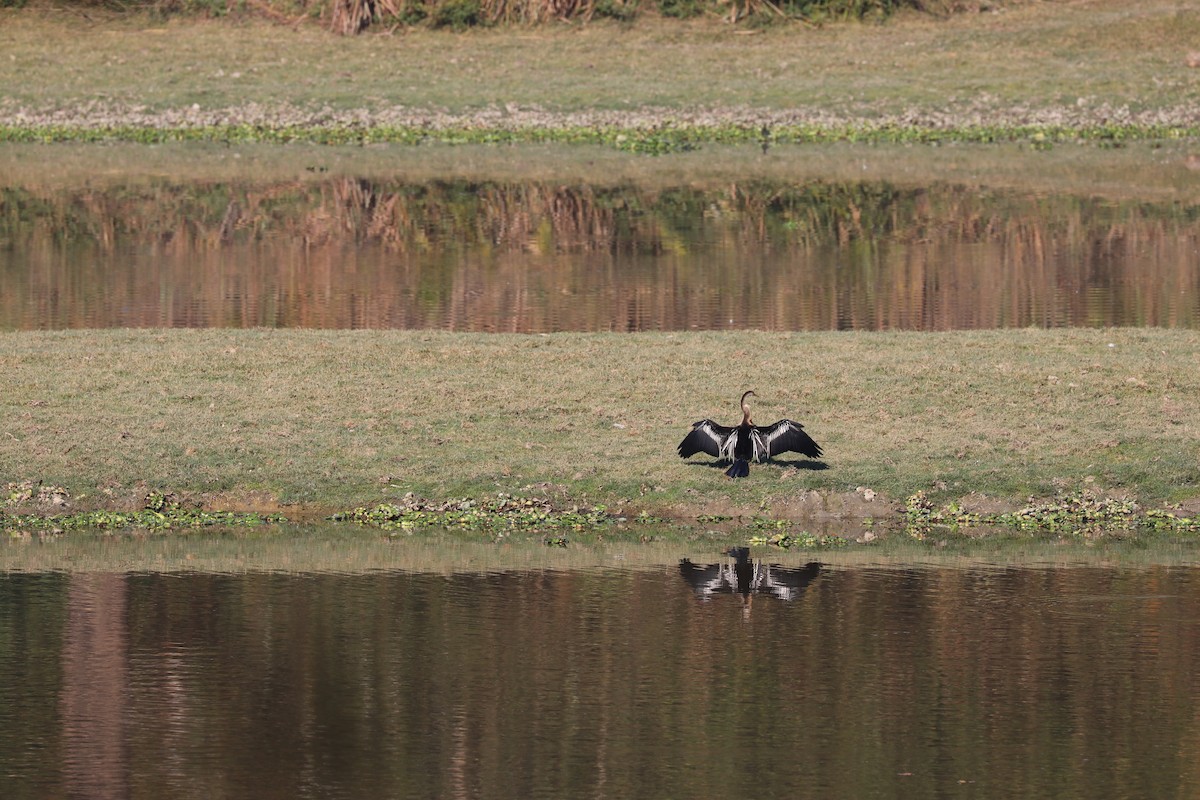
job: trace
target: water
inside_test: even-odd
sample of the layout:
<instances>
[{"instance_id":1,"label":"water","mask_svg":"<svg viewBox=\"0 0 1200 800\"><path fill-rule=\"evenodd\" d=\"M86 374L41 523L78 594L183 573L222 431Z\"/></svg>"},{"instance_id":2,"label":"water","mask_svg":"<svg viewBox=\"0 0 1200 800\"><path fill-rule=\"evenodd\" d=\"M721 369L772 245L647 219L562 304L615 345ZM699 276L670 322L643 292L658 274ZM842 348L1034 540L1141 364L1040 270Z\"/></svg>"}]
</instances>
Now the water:
<instances>
[{"instance_id":1,"label":"water","mask_svg":"<svg viewBox=\"0 0 1200 800\"><path fill-rule=\"evenodd\" d=\"M487 572L247 573L42 572L0 574L0 770L8 799L76 797L432 798L689 797L840 798L909 797L1131 798L1196 796L1200 785L1200 573L1192 566L914 566L788 562L747 595L727 591L737 572L728 558L693 556L691 561L629 568L513 569Z\"/></svg>"},{"instance_id":2,"label":"water","mask_svg":"<svg viewBox=\"0 0 1200 800\"><path fill-rule=\"evenodd\" d=\"M48 542L0 542L0 798L631 798L854 798L899 797L1128 798L1200 796L1200 572L1194 566L936 566L816 562L788 555L755 570L715 554L669 554L644 544L598 560L577 548L524 550L432 540L313 539L297 531L257 538L70 536ZM240 165L216 178L176 178L183 161L169 161L153 179L96 168L95 180L0 182L0 329L182 327L404 328L495 331L945 329L1121 325L1194 328L1200 325L1200 214L1194 177L1175 164L1172 191L1099 193L929 178L737 176L724 180L610 178L407 176L412 169L266 178ZM36 151L38 177L71 150ZM870 149L853 161L888 161L894 154ZM928 159L987 159L994 149ZM85 151L86 164L103 161L112 148Z\"/></svg>"},{"instance_id":3,"label":"water","mask_svg":"<svg viewBox=\"0 0 1200 800\"><path fill-rule=\"evenodd\" d=\"M747 178L714 185L564 182L542 179L310 178L302 181L143 179L59 187L0 187L0 329L187 327L399 328L519 332L764 329L942 330L1039 326L1157 326L1191 328L1200 326L1200 205L1182 199L1117 199L1011 188L993 190L936 180L903 185L881 180Z\"/></svg>"}]
</instances>

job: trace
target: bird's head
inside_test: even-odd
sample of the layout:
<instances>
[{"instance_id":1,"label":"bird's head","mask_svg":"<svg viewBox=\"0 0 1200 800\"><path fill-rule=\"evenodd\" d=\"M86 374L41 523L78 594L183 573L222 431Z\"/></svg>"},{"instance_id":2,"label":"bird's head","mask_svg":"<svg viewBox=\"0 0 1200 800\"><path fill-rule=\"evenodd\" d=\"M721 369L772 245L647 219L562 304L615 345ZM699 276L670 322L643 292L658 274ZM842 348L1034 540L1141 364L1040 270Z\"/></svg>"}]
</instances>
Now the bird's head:
<instances>
[{"instance_id":1,"label":"bird's head","mask_svg":"<svg viewBox=\"0 0 1200 800\"><path fill-rule=\"evenodd\" d=\"M750 422L750 414L748 402L748 398L752 396L757 396L753 390L749 390L744 393L741 399L741 407L746 422Z\"/></svg>"}]
</instances>

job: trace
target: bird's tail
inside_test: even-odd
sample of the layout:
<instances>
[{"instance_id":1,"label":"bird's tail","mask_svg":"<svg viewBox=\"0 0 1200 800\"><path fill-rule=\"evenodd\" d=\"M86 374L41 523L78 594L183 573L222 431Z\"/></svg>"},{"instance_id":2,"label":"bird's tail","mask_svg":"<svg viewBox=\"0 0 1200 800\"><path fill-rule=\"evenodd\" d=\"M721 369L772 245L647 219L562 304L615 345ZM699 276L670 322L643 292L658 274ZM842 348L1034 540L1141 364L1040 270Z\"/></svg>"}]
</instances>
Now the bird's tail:
<instances>
[{"instance_id":1,"label":"bird's tail","mask_svg":"<svg viewBox=\"0 0 1200 800\"><path fill-rule=\"evenodd\" d=\"M740 478L749 476L749 462L744 459L735 459L733 463L725 473L729 478Z\"/></svg>"}]
</instances>

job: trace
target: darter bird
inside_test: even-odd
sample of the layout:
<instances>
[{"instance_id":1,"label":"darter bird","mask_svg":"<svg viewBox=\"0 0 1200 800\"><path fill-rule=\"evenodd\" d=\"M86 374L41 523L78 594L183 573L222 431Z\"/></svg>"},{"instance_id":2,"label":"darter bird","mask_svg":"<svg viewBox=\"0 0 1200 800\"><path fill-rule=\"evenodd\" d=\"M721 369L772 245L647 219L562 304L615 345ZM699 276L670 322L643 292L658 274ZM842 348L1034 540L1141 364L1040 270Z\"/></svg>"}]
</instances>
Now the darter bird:
<instances>
[{"instance_id":1,"label":"darter bird","mask_svg":"<svg viewBox=\"0 0 1200 800\"><path fill-rule=\"evenodd\" d=\"M755 426L751 418L747 398L756 395L752 390L744 393L741 399L743 418L741 424L735 427L722 426L709 419L701 420L693 424L691 431L678 446L679 456L685 459L701 451L722 461L733 461L725 474L732 478L746 477L749 473L749 461L754 460L763 462L780 453L794 451L811 458L819 458L823 450L803 429L802 425L790 419L782 419L768 426Z\"/></svg>"}]
</instances>

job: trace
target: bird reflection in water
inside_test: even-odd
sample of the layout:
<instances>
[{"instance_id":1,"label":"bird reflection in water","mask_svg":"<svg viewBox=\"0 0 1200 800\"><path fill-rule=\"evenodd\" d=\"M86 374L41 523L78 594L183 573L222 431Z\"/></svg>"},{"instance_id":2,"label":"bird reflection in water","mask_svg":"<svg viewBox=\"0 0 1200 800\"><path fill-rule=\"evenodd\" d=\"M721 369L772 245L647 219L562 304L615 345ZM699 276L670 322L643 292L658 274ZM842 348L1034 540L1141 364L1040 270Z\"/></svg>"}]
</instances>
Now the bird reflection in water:
<instances>
[{"instance_id":1,"label":"bird reflection in water","mask_svg":"<svg viewBox=\"0 0 1200 800\"><path fill-rule=\"evenodd\" d=\"M819 576L821 569L820 562L811 562L801 567L789 567L776 564L768 564L759 559L751 560L749 547L734 547L725 552L731 559L715 564L697 564L686 558L680 561L680 574L700 599L707 600L718 594L736 594L741 595L744 613L748 616L753 594L766 593L786 601L798 599L813 580Z\"/></svg>"}]
</instances>

